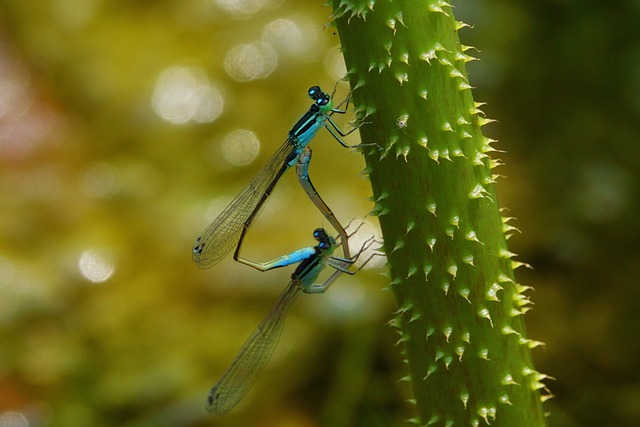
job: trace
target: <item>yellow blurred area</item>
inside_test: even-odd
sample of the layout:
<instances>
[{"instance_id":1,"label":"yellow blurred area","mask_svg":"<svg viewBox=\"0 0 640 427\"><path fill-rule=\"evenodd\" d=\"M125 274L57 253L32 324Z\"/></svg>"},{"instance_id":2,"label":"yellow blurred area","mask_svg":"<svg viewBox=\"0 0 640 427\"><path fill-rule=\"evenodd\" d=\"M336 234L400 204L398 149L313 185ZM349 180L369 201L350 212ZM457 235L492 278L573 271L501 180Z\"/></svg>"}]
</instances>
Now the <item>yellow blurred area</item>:
<instances>
[{"instance_id":1,"label":"yellow blurred area","mask_svg":"<svg viewBox=\"0 0 640 427\"><path fill-rule=\"evenodd\" d=\"M224 418L211 418L204 408L207 393L287 284L292 268L260 273L227 259L209 270L199 270L190 258L194 238L248 182L284 140L289 129L309 107L308 87L318 84L330 92L345 72L334 28L325 28L330 11L319 2L284 0L103 1L97 0L3 0L0 4L0 426L398 426L412 416L409 385L397 381L407 373L394 331L384 325L395 311L382 266L340 279L325 295L302 295L292 308L279 345L264 374L242 404ZM640 8L637 3L553 2L517 3L502 1L455 4L458 17L476 27L461 33L463 43L479 47L481 61L469 66L477 101L489 101L485 111L500 123L488 127L506 164L497 188L502 205L509 207L523 233L511 239L512 251L536 269L518 272L521 283L535 287L535 308L526 316L530 338L547 342L545 349L533 352L539 370L556 378L549 386L557 397L547 403L551 426L630 426L640 424L640 270L638 205L640 110ZM245 257L262 262L313 244L312 230L327 225L290 173L281 182L244 243ZM371 209L369 182L358 175L365 166L361 154L342 148L322 129L311 145L314 150L311 176L318 191L342 223L363 218ZM347 83L340 83L335 98L341 101L348 93ZM359 233L376 233L376 220L368 217L369 226ZM338 119L344 129L354 115Z\"/></svg>"},{"instance_id":2,"label":"yellow blurred area","mask_svg":"<svg viewBox=\"0 0 640 427\"><path fill-rule=\"evenodd\" d=\"M56 0L32 2L3 2L0 12L0 195L0 426L190 426L209 425L314 426L351 416L354 407L379 403L383 418L395 424L408 389L395 383L402 371L396 349L386 348L393 332L382 327L393 309L391 294L379 292L386 285L381 267L339 280L326 295L303 295L292 308L280 344L260 381L239 407L225 418L212 418L203 407L209 390L288 282L293 267L262 274L227 259L211 270L199 270L190 258L195 238L285 140L288 130L309 107L308 87L319 84L330 90L344 72L335 34L321 29L328 16L328 9L285 6L275 1L197 2L109 2ZM245 257L265 261L315 243L311 231L327 224L291 175L285 176L245 242ZM359 153L342 148L324 131L313 142L312 180L342 222L363 218L371 208L369 183L358 175L365 165ZM367 390L371 380L387 386L388 390ZM344 83L335 95L341 99L349 92ZM351 114L340 123L347 128ZM364 374L353 368L367 366Z\"/></svg>"}]
</instances>

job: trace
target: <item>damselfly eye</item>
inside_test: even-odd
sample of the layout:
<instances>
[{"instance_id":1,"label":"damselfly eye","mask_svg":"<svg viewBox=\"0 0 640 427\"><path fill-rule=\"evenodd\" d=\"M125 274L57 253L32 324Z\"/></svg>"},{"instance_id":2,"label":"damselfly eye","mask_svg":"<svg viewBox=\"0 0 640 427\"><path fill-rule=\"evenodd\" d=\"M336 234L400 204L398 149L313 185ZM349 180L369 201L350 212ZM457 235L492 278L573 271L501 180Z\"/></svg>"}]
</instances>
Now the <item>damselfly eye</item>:
<instances>
[{"instance_id":1,"label":"damselfly eye","mask_svg":"<svg viewBox=\"0 0 640 427\"><path fill-rule=\"evenodd\" d=\"M315 239L319 242L319 246L320 246L327 243L326 242L328 238L328 236L326 232L323 228L319 228L315 230L314 229L313 235Z\"/></svg>"},{"instance_id":2,"label":"damselfly eye","mask_svg":"<svg viewBox=\"0 0 640 427\"><path fill-rule=\"evenodd\" d=\"M322 93L321 88L317 86L313 86L309 88L308 92L308 96L313 99L317 99L318 95L318 94Z\"/></svg>"},{"instance_id":3,"label":"damselfly eye","mask_svg":"<svg viewBox=\"0 0 640 427\"><path fill-rule=\"evenodd\" d=\"M329 97L321 97L323 98L319 98L316 100L316 104L320 106L323 106L328 104L330 99Z\"/></svg>"}]
</instances>

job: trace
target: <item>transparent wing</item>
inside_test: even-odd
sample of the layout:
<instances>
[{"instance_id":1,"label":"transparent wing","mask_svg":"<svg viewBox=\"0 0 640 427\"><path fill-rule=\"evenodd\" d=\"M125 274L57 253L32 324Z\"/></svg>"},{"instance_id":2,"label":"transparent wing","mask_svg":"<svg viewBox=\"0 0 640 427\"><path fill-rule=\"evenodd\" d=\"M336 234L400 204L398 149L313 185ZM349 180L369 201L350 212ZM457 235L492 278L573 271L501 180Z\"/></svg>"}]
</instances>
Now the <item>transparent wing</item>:
<instances>
[{"instance_id":1,"label":"transparent wing","mask_svg":"<svg viewBox=\"0 0 640 427\"><path fill-rule=\"evenodd\" d=\"M277 343L283 326L286 313L289 307L297 295L300 288L297 281L291 281L288 286L254 333L245 343L229 367L215 386L211 389L207 401L207 410L211 413L217 415L224 415L236 406L255 382L259 375L270 358Z\"/></svg>"},{"instance_id":2,"label":"transparent wing","mask_svg":"<svg viewBox=\"0 0 640 427\"><path fill-rule=\"evenodd\" d=\"M254 218L258 215L267 200L263 200L262 206L258 206L269 185L280 177L288 167L284 165L285 160L292 151L292 144L287 140L283 144L269 160L266 164L241 193L236 196L233 200L205 230L195 241L192 258L200 268L208 268L220 261L238 244L243 225L251 215L255 212Z\"/></svg>"}]
</instances>

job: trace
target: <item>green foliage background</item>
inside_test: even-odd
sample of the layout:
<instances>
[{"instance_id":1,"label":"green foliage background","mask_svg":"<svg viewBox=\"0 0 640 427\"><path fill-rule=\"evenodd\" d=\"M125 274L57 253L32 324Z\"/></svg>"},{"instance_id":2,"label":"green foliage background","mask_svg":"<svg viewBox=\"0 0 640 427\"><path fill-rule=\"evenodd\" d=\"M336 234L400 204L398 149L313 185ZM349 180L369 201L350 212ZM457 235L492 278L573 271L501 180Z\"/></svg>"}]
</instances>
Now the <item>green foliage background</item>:
<instances>
[{"instance_id":1,"label":"green foliage background","mask_svg":"<svg viewBox=\"0 0 640 427\"><path fill-rule=\"evenodd\" d=\"M325 295L301 297L293 308L281 343L268 369L244 404L225 419L211 419L204 409L206 393L286 284L289 270L260 274L227 260L210 270L199 271L190 260L191 243L228 197L237 194L280 143L295 120L309 105L305 90L316 83L330 89L336 79L337 37L331 28L323 29L330 11L312 2L280 0L240 16L227 10L223 1L139 1L1 0L0 9L0 423L20 413L35 426L214 426L399 425L411 415L408 386L397 382L405 373L392 330L383 326L394 310L391 296L379 290L389 283L379 269L341 280ZM547 341L546 349L534 351L537 369L558 378L549 385L558 397L546 403L552 426L630 426L640 423L640 335L639 189L640 81L640 3L629 0L611 4L587 0L523 2L489 1L455 2L457 18L475 26L461 34L462 43L480 48L480 61L467 64L476 100L489 102L484 111L500 122L484 129L504 152L498 191L501 205L509 207L523 233L510 239L511 250L536 269L518 272L521 283L534 286L536 307L525 317L530 338ZM312 243L311 231L324 223L290 175L280 185L245 246L252 259L267 260ZM358 154L344 151L323 131L314 142L313 178L317 188L342 221L362 216L371 209L369 184L357 176L364 164ZM164 121L152 109L152 97L160 75L173 66L198 71L224 95L224 111L215 121L177 125ZM304 28L309 49L290 51L277 45L278 65L266 78L240 82L224 71L225 58L236 45L261 40L268 23L285 18ZM252 130L263 144L257 158L251 165L235 167L222 158L221 141L237 128ZM80 274L78 262L86 250L114 263L114 274L103 283L92 283Z\"/></svg>"}]
</instances>

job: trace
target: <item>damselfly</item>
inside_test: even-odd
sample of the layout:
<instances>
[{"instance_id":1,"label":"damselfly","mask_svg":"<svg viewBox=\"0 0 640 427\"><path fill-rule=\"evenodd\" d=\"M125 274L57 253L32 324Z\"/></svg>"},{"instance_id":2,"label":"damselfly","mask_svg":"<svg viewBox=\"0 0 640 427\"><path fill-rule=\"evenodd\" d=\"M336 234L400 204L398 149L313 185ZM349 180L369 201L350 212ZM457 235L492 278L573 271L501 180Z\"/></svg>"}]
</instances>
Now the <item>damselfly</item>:
<instances>
[{"instance_id":1,"label":"damselfly","mask_svg":"<svg viewBox=\"0 0 640 427\"><path fill-rule=\"evenodd\" d=\"M235 197L232 201L195 241L192 258L200 268L207 268L217 263L235 247L234 259L237 260L241 245L246 233L264 206L280 178L289 168L296 165L298 179L312 201L338 232L343 249L345 258L350 258L347 234L331 210L317 193L308 175L308 168L311 157L311 151L308 144L323 125L344 148L355 148L373 144L348 145L341 139L357 129L357 126L347 132L342 132L330 116L334 113L345 114L347 109L333 108L331 96L325 93L316 85L308 89L308 96L315 101L309 109L298 121L289 132L286 140L243 191ZM348 104L348 98L344 101Z\"/></svg>"},{"instance_id":2,"label":"damselfly","mask_svg":"<svg viewBox=\"0 0 640 427\"><path fill-rule=\"evenodd\" d=\"M336 246L335 239L327 234L323 228L314 230L313 236L319 243L315 246L301 249L266 263L259 263L243 260L241 261L263 271L299 263L293 274L287 287L253 334L244 344L229 367L209 393L206 406L208 411L216 415L224 415L237 405L254 383L268 361L278 341L288 308L301 290L305 293L324 293L341 273L354 274L358 271L371 259L372 255L356 271L348 270L357 259L372 243L373 239L366 240L354 258L349 259L332 256ZM336 270L324 283L314 284L320 273L328 265Z\"/></svg>"}]
</instances>

